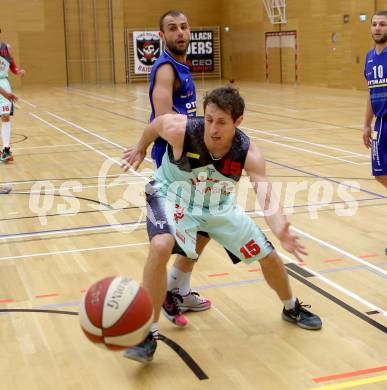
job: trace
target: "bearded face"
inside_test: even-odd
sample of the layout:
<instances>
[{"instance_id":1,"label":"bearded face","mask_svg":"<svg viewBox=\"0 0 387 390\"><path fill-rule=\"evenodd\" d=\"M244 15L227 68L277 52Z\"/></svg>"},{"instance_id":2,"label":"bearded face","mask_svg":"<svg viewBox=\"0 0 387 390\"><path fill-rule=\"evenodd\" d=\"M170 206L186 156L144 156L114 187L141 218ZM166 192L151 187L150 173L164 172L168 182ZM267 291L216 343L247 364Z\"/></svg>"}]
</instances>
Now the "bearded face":
<instances>
[{"instance_id":1,"label":"bearded face","mask_svg":"<svg viewBox=\"0 0 387 390\"><path fill-rule=\"evenodd\" d=\"M380 44L385 44L383 43L387 42L387 33L384 34L380 36L374 36L373 34L373 38L375 42L375 43Z\"/></svg>"},{"instance_id":2,"label":"bearded face","mask_svg":"<svg viewBox=\"0 0 387 390\"><path fill-rule=\"evenodd\" d=\"M163 27L163 31L161 32L161 36L169 52L178 56L185 55L187 51L190 39L190 29L185 15L181 14L175 17L168 15L164 20Z\"/></svg>"},{"instance_id":3,"label":"bearded face","mask_svg":"<svg viewBox=\"0 0 387 390\"><path fill-rule=\"evenodd\" d=\"M187 51L189 44L189 39L187 39L181 38L176 40L172 38L173 39L165 39L165 44L169 51L174 54L177 55L185 55Z\"/></svg>"},{"instance_id":4,"label":"bearded face","mask_svg":"<svg viewBox=\"0 0 387 390\"><path fill-rule=\"evenodd\" d=\"M376 44L384 44L387 40L387 17L382 15L374 15L373 19L372 17L371 30L372 38Z\"/></svg>"}]
</instances>

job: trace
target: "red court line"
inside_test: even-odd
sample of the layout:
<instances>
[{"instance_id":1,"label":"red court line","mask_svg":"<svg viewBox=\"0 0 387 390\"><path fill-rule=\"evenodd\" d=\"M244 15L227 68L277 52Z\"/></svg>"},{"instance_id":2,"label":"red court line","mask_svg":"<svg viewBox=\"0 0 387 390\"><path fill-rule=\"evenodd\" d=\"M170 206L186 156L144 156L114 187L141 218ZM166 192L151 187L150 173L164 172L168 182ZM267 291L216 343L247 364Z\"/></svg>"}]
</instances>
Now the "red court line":
<instances>
[{"instance_id":1,"label":"red court line","mask_svg":"<svg viewBox=\"0 0 387 390\"><path fill-rule=\"evenodd\" d=\"M378 367L367 369L344 373L340 374L338 374L322 377L314 378L313 381L317 383L333 380L346 378L363 375L373 373L379 372L387 370L387 366L380 366L382 367Z\"/></svg>"},{"instance_id":2,"label":"red court line","mask_svg":"<svg viewBox=\"0 0 387 390\"><path fill-rule=\"evenodd\" d=\"M344 261L344 259L338 258L336 259L328 259L322 260L323 262L328 263L342 261Z\"/></svg>"},{"instance_id":3,"label":"red court line","mask_svg":"<svg viewBox=\"0 0 387 390\"><path fill-rule=\"evenodd\" d=\"M360 256L360 258L365 258L376 257L380 255L378 254L370 254L368 255Z\"/></svg>"},{"instance_id":4,"label":"red court line","mask_svg":"<svg viewBox=\"0 0 387 390\"><path fill-rule=\"evenodd\" d=\"M262 272L261 269L250 269L252 270L248 270L248 272Z\"/></svg>"},{"instance_id":5,"label":"red court line","mask_svg":"<svg viewBox=\"0 0 387 390\"><path fill-rule=\"evenodd\" d=\"M10 299L2 299L1 301L0 299L0 303L7 303L14 302L14 300Z\"/></svg>"},{"instance_id":6,"label":"red court line","mask_svg":"<svg viewBox=\"0 0 387 390\"><path fill-rule=\"evenodd\" d=\"M35 298L44 298L48 297L59 296L59 294L57 293L51 293L51 294L35 295Z\"/></svg>"},{"instance_id":7,"label":"red court line","mask_svg":"<svg viewBox=\"0 0 387 390\"><path fill-rule=\"evenodd\" d=\"M215 277L226 276L230 274L228 273L221 273L217 274L210 274L207 276L211 277Z\"/></svg>"}]
</instances>

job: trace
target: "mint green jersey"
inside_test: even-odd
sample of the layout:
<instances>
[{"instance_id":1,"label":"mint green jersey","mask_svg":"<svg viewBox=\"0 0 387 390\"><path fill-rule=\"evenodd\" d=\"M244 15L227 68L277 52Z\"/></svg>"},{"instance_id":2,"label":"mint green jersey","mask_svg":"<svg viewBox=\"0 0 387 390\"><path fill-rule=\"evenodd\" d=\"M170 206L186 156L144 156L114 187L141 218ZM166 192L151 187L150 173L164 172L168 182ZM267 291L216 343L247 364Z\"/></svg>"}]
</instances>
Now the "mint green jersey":
<instances>
[{"instance_id":1,"label":"mint green jersey","mask_svg":"<svg viewBox=\"0 0 387 390\"><path fill-rule=\"evenodd\" d=\"M155 186L171 201L176 198L176 203L182 204L186 207L215 210L235 203L235 187L241 176L250 143L249 138L240 130L236 129L234 140L230 149L221 159L213 159L204 143L204 117L195 118L188 118L182 157L176 161L170 146L164 155L161 165L155 174Z\"/></svg>"},{"instance_id":2,"label":"mint green jersey","mask_svg":"<svg viewBox=\"0 0 387 390\"><path fill-rule=\"evenodd\" d=\"M4 43L0 43L0 79L7 78L8 76L10 65L12 58L9 53L7 44Z\"/></svg>"},{"instance_id":3,"label":"mint green jersey","mask_svg":"<svg viewBox=\"0 0 387 390\"><path fill-rule=\"evenodd\" d=\"M235 136L230 149L222 158L214 159L209 152L204 142L204 119L200 117L186 119L187 123L182 156L178 161L174 159L172 148L168 145L167 151L163 157L162 164L156 172L153 181L148 184L146 189L147 211L147 228L150 241L158 234L171 234L175 239L177 251L192 259L196 259L198 255L196 251L198 232L205 233L221 245L236 258L248 263L265 258L272 252L274 248L265 235L241 207L235 204L235 186L241 177L250 144L249 138L242 132L236 128Z\"/></svg>"}]
</instances>

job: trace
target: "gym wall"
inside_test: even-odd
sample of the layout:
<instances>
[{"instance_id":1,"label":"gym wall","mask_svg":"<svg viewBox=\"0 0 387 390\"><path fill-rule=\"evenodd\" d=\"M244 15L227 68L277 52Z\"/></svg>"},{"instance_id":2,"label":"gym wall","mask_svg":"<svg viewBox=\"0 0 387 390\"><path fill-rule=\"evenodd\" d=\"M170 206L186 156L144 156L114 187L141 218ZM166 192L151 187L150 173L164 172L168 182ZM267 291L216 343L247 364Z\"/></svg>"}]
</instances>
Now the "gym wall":
<instances>
[{"instance_id":1,"label":"gym wall","mask_svg":"<svg viewBox=\"0 0 387 390\"><path fill-rule=\"evenodd\" d=\"M65 54L63 8L63 0L1 0L0 26L2 30L0 40L10 43L15 59L17 65L23 67L27 72L27 76L22 80L18 77L10 76L12 85L17 86L23 83L24 85L33 84L58 84L62 85L66 83L66 71Z\"/></svg>"},{"instance_id":2,"label":"gym wall","mask_svg":"<svg viewBox=\"0 0 387 390\"><path fill-rule=\"evenodd\" d=\"M264 33L268 31L277 31L296 30L298 38L298 65L299 83L312 85L345 88L366 89L363 75L364 60L366 52L374 46L370 34L370 25L371 17L375 10L387 9L387 0L307 0L287 1L287 24L273 25L269 22L262 0L222 0L222 24L230 27L230 32L222 32L223 79L238 79L265 82L265 44ZM289 53L285 49L282 53L276 53L278 58L271 58L270 64L273 81L278 83L280 71L284 81L291 79L286 76L293 72L294 62L289 60ZM358 19L361 13L367 14L367 20L363 23ZM344 23L344 15L349 15L349 23ZM336 43L332 42L332 33L335 33Z\"/></svg>"},{"instance_id":3,"label":"gym wall","mask_svg":"<svg viewBox=\"0 0 387 390\"><path fill-rule=\"evenodd\" d=\"M179 0L165 0L158 2L147 2L136 0L112 0L113 34L113 51L106 47L108 40L106 16L107 8L100 5L109 0L96 0L98 4L98 31L101 44L98 55L105 59L114 56L114 70L108 60L99 69L101 82L113 80L118 83L125 82L124 28L157 27L159 16L167 9L178 8L187 14L192 26L221 26L222 58L223 78L265 82L265 31L296 30L298 39L299 84L347 88L364 89L363 70L364 56L373 45L369 30L371 16L376 9L387 9L387 0L307 0L287 1L287 25L271 25L261 0ZM27 76L23 81L12 77L11 83L15 86L22 84L65 84L67 79L66 73L63 0L1 0L0 26L3 31L0 39L11 43L17 64L27 69ZM293 82L290 76L294 64L288 60L288 53L283 49L270 59L272 82L278 81L279 71L283 81ZM66 51L75 65L79 56L79 32L74 21L67 20L72 36ZM84 56L91 59L95 53L95 43L93 34L86 32L84 38ZM93 82L96 78L96 65L89 61L90 65L85 66L86 81ZM80 69L75 66L68 68L70 81L80 80ZM76 18L78 0L68 0L74 2L72 18ZM368 19L362 24L359 19L359 13L367 13ZM344 15L349 15L349 22L344 24ZM336 42L332 42L332 33L336 33ZM84 5L94 0L83 0ZM227 32L223 31L225 26L231 29ZM94 28L89 20L89 28Z\"/></svg>"}]
</instances>

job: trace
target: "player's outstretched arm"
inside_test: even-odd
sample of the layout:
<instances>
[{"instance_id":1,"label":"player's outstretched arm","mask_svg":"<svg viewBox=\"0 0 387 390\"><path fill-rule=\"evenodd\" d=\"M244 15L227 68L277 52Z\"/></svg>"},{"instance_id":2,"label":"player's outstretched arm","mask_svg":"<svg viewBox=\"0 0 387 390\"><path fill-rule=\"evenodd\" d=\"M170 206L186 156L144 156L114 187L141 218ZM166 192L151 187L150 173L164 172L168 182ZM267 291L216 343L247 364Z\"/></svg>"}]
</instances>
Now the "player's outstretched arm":
<instances>
[{"instance_id":1,"label":"player's outstretched arm","mask_svg":"<svg viewBox=\"0 0 387 390\"><path fill-rule=\"evenodd\" d=\"M245 163L245 169L250 178L257 196L260 206L264 213L264 217L271 230L280 241L283 248L294 255L300 261L302 261L301 255L307 255L305 248L299 241L299 237L295 235L289 230L290 224L284 214L278 198L273 189L271 183L266 176L265 167L265 162L259 149L255 144L250 144L250 148Z\"/></svg>"},{"instance_id":2,"label":"player's outstretched arm","mask_svg":"<svg viewBox=\"0 0 387 390\"><path fill-rule=\"evenodd\" d=\"M17 67L12 54L11 47L8 43L7 45L8 49L8 52L11 58L10 66L10 70L16 75L23 77L24 77L26 73L25 70Z\"/></svg>"},{"instance_id":3,"label":"player's outstretched arm","mask_svg":"<svg viewBox=\"0 0 387 390\"><path fill-rule=\"evenodd\" d=\"M147 126L144 131L141 138L137 144L124 151L122 166L126 172L131 166L136 171L144 159L146 154L146 151L150 144L158 137L164 138L177 152L181 151L184 143L184 135L187 122L187 118L185 115L175 114L166 114L158 117Z\"/></svg>"}]
</instances>

